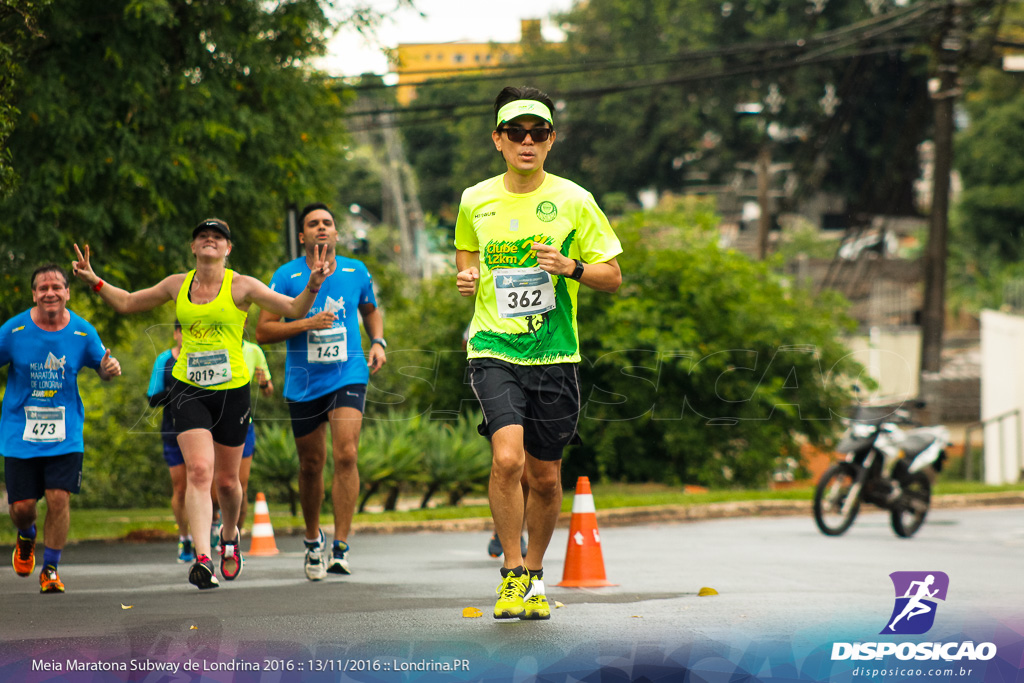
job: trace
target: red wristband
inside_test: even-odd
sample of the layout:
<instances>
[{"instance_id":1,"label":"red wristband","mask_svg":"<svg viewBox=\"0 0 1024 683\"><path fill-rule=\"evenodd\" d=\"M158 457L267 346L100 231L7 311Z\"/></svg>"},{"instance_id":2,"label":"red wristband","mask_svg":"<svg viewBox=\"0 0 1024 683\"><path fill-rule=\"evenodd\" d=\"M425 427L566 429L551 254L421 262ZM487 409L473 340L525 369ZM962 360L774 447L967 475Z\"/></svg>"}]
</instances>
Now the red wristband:
<instances>
[{"instance_id":1,"label":"red wristband","mask_svg":"<svg viewBox=\"0 0 1024 683\"><path fill-rule=\"evenodd\" d=\"M101 278L92 288L94 292L99 292L105 284L103 280Z\"/></svg>"}]
</instances>

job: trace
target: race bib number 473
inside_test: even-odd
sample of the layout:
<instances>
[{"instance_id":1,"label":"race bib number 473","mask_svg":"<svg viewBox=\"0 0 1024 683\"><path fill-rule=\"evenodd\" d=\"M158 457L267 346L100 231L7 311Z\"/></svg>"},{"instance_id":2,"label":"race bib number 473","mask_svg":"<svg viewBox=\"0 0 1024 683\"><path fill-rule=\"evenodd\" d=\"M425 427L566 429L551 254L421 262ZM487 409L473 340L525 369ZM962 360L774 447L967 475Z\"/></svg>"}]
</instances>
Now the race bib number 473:
<instances>
[{"instance_id":1,"label":"race bib number 473","mask_svg":"<svg viewBox=\"0 0 1024 683\"><path fill-rule=\"evenodd\" d=\"M26 422L22 440L33 442L62 442L66 439L65 420L65 410L64 406L54 407L39 407L25 406Z\"/></svg>"},{"instance_id":2,"label":"race bib number 473","mask_svg":"<svg viewBox=\"0 0 1024 683\"><path fill-rule=\"evenodd\" d=\"M553 286L550 274L543 270L536 268L503 268L494 271L494 282L499 318L510 318L541 314L554 309L556 305Z\"/></svg>"}]
</instances>

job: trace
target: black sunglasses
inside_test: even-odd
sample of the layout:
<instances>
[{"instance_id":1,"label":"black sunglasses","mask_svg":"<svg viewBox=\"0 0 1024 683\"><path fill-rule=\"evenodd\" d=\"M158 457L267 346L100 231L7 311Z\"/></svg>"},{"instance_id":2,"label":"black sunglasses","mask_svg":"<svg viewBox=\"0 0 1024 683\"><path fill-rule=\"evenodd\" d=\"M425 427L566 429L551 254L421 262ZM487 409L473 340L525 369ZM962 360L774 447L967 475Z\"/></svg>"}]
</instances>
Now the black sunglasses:
<instances>
[{"instance_id":1,"label":"black sunglasses","mask_svg":"<svg viewBox=\"0 0 1024 683\"><path fill-rule=\"evenodd\" d=\"M530 129L529 130L521 127L504 127L498 131L504 131L507 135L509 140L516 143L522 143L528 134L535 143L547 141L554 129L545 127Z\"/></svg>"}]
</instances>

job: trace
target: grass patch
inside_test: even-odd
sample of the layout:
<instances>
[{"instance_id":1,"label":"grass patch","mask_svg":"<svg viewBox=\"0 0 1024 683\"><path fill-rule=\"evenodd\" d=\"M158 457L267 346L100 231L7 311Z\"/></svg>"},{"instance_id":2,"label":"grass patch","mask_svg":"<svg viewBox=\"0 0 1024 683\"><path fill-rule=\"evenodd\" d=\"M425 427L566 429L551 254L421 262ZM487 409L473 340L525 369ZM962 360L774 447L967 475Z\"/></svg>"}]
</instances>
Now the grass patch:
<instances>
[{"instance_id":1,"label":"grass patch","mask_svg":"<svg viewBox=\"0 0 1024 683\"><path fill-rule=\"evenodd\" d=\"M688 493L677 488L658 484L592 484L596 507L600 510L618 508L674 505L691 506L723 502L737 502L759 500L812 500L814 488L810 486L780 490L718 490ZM127 510L95 509L76 509L72 498L72 521L68 541L123 539L133 532L140 536L166 535L170 538L177 534L170 507ZM367 512L355 515L355 523L408 522L491 517L486 501L472 500L471 504L455 507L441 506L424 510L416 509L391 512ZM939 480L935 488L936 495L952 494L993 493L1024 490L1024 484L992 486L977 482ZM304 525L301 516L290 515L286 504L270 501L269 506L273 526L280 529L300 528ZM0 545L14 544L15 530L9 516L3 515L0 519ZM564 492L562 511L571 511L574 490L569 489ZM40 502L37 526L41 527L45 512L45 502ZM252 503L250 506L250 518L247 528L251 528ZM327 513L324 518L329 521L331 516Z\"/></svg>"}]
</instances>

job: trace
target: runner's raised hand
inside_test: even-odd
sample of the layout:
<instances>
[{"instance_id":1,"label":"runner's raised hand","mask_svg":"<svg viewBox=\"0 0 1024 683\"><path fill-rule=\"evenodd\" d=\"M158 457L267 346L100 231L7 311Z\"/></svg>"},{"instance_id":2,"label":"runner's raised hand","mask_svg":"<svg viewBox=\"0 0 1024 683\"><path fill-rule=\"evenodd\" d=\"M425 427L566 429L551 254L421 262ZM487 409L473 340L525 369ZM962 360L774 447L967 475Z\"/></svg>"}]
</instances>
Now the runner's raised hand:
<instances>
[{"instance_id":1,"label":"runner's raised hand","mask_svg":"<svg viewBox=\"0 0 1024 683\"><path fill-rule=\"evenodd\" d=\"M95 285L100 279L94 272L91 267L90 260L90 247L86 243L84 254L79 248L77 244L73 244L77 256L77 260L72 262L72 274L90 286Z\"/></svg>"}]
</instances>

